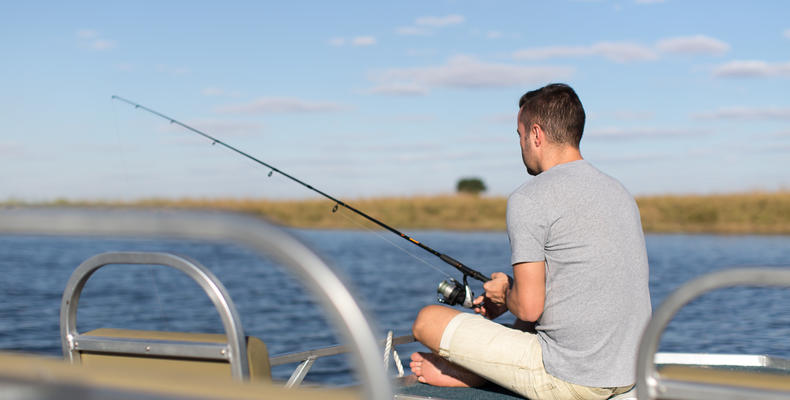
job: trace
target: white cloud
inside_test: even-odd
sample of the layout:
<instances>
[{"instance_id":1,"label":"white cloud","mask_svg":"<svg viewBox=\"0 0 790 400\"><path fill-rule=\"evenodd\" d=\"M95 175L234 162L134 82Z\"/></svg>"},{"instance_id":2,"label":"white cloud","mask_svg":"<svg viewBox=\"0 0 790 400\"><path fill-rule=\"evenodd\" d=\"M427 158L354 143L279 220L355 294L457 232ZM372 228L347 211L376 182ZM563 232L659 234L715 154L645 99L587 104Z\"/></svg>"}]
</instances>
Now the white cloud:
<instances>
[{"instance_id":1,"label":"white cloud","mask_svg":"<svg viewBox=\"0 0 790 400\"><path fill-rule=\"evenodd\" d=\"M222 89L214 87L207 87L202 90L201 93L206 96L223 96L226 92Z\"/></svg>"},{"instance_id":2,"label":"white cloud","mask_svg":"<svg viewBox=\"0 0 790 400\"><path fill-rule=\"evenodd\" d=\"M413 26L406 26L404 27L400 27L396 29L396 33L400 35L409 36L427 36L431 34L431 31L425 28Z\"/></svg>"},{"instance_id":3,"label":"white cloud","mask_svg":"<svg viewBox=\"0 0 790 400\"><path fill-rule=\"evenodd\" d=\"M608 127L606 128L592 129L586 132L584 136L590 139L614 139L621 140L636 139L659 138L677 138L701 136L710 134L710 131L705 130L685 129L646 128L624 128Z\"/></svg>"},{"instance_id":4,"label":"white cloud","mask_svg":"<svg viewBox=\"0 0 790 400\"><path fill-rule=\"evenodd\" d=\"M778 63L773 63L756 60L737 60L726 63L715 68L713 71L714 76L721 77L790 77L790 62Z\"/></svg>"},{"instance_id":5,"label":"white cloud","mask_svg":"<svg viewBox=\"0 0 790 400\"><path fill-rule=\"evenodd\" d=\"M101 51L104 50L108 50L116 47L116 42L112 40L102 39L98 39L91 42L91 48Z\"/></svg>"},{"instance_id":6,"label":"white cloud","mask_svg":"<svg viewBox=\"0 0 790 400\"><path fill-rule=\"evenodd\" d=\"M591 47L593 54L601 56L616 62L646 61L658 59L657 54L650 48L635 43L623 42L600 42Z\"/></svg>"},{"instance_id":7,"label":"white cloud","mask_svg":"<svg viewBox=\"0 0 790 400\"><path fill-rule=\"evenodd\" d=\"M561 57L565 57L584 56L594 54L590 47L574 46L550 46L548 47L541 47L519 50L513 53L514 58L519 59L538 60Z\"/></svg>"},{"instance_id":8,"label":"white cloud","mask_svg":"<svg viewBox=\"0 0 790 400\"><path fill-rule=\"evenodd\" d=\"M333 112L346 110L349 108L338 103L328 102L315 102L302 100L294 98L261 98L245 103L224 106L216 108L216 112L223 113L267 114L276 113L303 113L326 112Z\"/></svg>"},{"instance_id":9,"label":"white cloud","mask_svg":"<svg viewBox=\"0 0 790 400\"><path fill-rule=\"evenodd\" d=\"M660 51L668 53L697 54L707 54L720 55L730 51L730 45L717 39L703 35L694 35L696 36L677 37L659 40L656 46Z\"/></svg>"},{"instance_id":10,"label":"white cloud","mask_svg":"<svg viewBox=\"0 0 790 400\"><path fill-rule=\"evenodd\" d=\"M82 29L77 31L77 37L80 39L81 45L99 51L109 50L115 48L117 45L116 41L104 38L97 31L89 29Z\"/></svg>"},{"instance_id":11,"label":"white cloud","mask_svg":"<svg viewBox=\"0 0 790 400\"><path fill-rule=\"evenodd\" d=\"M530 48L516 51L512 54L514 58L528 60L543 60L552 58L598 56L620 63L640 61L647 61L658 60L660 52L682 54L711 54L718 55L726 53L730 48L729 44L717 39L703 35L669 38L659 40L654 47L631 42L600 42L584 46L551 46Z\"/></svg>"},{"instance_id":12,"label":"white cloud","mask_svg":"<svg viewBox=\"0 0 790 400\"><path fill-rule=\"evenodd\" d=\"M428 67L406 68L392 68L376 74L371 78L385 83L404 82L414 83L426 87L479 88L509 87L520 85L541 83L553 80L566 79L572 75L574 69L567 67L554 67L548 66L532 67L504 64L486 63L467 56L454 56L444 65Z\"/></svg>"},{"instance_id":13,"label":"white cloud","mask_svg":"<svg viewBox=\"0 0 790 400\"><path fill-rule=\"evenodd\" d=\"M345 38L339 37L333 37L328 40L328 44L331 46L338 47L345 46L347 42L352 45L359 47L366 46L370 46L376 44L376 38L372 36L357 36L347 41Z\"/></svg>"},{"instance_id":14,"label":"white cloud","mask_svg":"<svg viewBox=\"0 0 790 400\"><path fill-rule=\"evenodd\" d=\"M253 122L233 121L209 119L191 121L186 125L197 127L201 130L212 134L215 133L218 135L227 136L236 136L253 134L263 132L263 127L261 124Z\"/></svg>"},{"instance_id":15,"label":"white cloud","mask_svg":"<svg viewBox=\"0 0 790 400\"><path fill-rule=\"evenodd\" d=\"M500 124L511 124L515 130L517 115L517 110L505 113L501 113L491 114L483 118L486 122ZM514 109L517 108L514 104Z\"/></svg>"},{"instance_id":16,"label":"white cloud","mask_svg":"<svg viewBox=\"0 0 790 400\"><path fill-rule=\"evenodd\" d=\"M382 117L378 117L377 121L387 121L401 123L418 123L422 124L430 122L433 122L437 120L437 116L432 114L397 114L393 115L389 115Z\"/></svg>"},{"instance_id":17,"label":"white cloud","mask_svg":"<svg viewBox=\"0 0 790 400\"><path fill-rule=\"evenodd\" d=\"M499 31L490 31L486 33L486 38L491 39L498 39L503 37L503 33Z\"/></svg>"},{"instance_id":18,"label":"white cloud","mask_svg":"<svg viewBox=\"0 0 790 400\"><path fill-rule=\"evenodd\" d=\"M591 159L593 163L634 163L643 164L648 162L663 161L678 158L678 155L674 154L650 153L621 153L619 154L608 154L600 156L585 156L585 158Z\"/></svg>"},{"instance_id":19,"label":"white cloud","mask_svg":"<svg viewBox=\"0 0 790 400\"><path fill-rule=\"evenodd\" d=\"M666 0L635 0L635 3L638 4L655 4L662 3Z\"/></svg>"},{"instance_id":20,"label":"white cloud","mask_svg":"<svg viewBox=\"0 0 790 400\"><path fill-rule=\"evenodd\" d=\"M23 156L25 152L22 146L16 143L10 142L0 143L0 156L7 157L14 157L14 158Z\"/></svg>"},{"instance_id":21,"label":"white cloud","mask_svg":"<svg viewBox=\"0 0 790 400\"><path fill-rule=\"evenodd\" d=\"M635 120L640 121L653 120L655 113L651 111L641 111L623 110L613 112L614 119L623 120Z\"/></svg>"},{"instance_id":22,"label":"white cloud","mask_svg":"<svg viewBox=\"0 0 790 400\"><path fill-rule=\"evenodd\" d=\"M729 107L710 112L700 113L694 114L693 117L699 119L720 119L729 120L733 119L748 120L760 120L771 119L790 120L790 107L766 107L762 108L750 107Z\"/></svg>"},{"instance_id":23,"label":"white cloud","mask_svg":"<svg viewBox=\"0 0 790 400\"><path fill-rule=\"evenodd\" d=\"M359 151L379 154L384 153L392 153L396 155L403 153L432 153L434 154L446 147L440 143L433 141L413 141L406 143L401 142L397 143L385 143L367 144L355 146L355 150ZM349 146L343 146L347 148Z\"/></svg>"},{"instance_id":24,"label":"white cloud","mask_svg":"<svg viewBox=\"0 0 790 400\"><path fill-rule=\"evenodd\" d=\"M183 124L193 127L219 139L230 136L245 136L255 134L260 134L263 130L263 125L254 122L238 121L232 121L213 119L199 119L186 122ZM161 125L158 129L161 131L180 134L184 132L184 128L176 124L169 123ZM179 136L179 143L194 143L194 138L190 138L185 136Z\"/></svg>"},{"instance_id":25,"label":"white cloud","mask_svg":"<svg viewBox=\"0 0 790 400\"><path fill-rule=\"evenodd\" d=\"M82 39L91 39L95 38L99 36L97 31L89 29L82 29L77 32L77 36Z\"/></svg>"},{"instance_id":26,"label":"white cloud","mask_svg":"<svg viewBox=\"0 0 790 400\"><path fill-rule=\"evenodd\" d=\"M465 17L457 14L449 14L451 15L437 17L435 16L425 16L416 18L413 25L400 27L396 29L396 33L400 35L415 36L424 36L431 35L434 29L444 28L448 26L457 25L465 22Z\"/></svg>"},{"instance_id":27,"label":"white cloud","mask_svg":"<svg viewBox=\"0 0 790 400\"><path fill-rule=\"evenodd\" d=\"M430 16L418 17L415 21L415 25L419 26L436 27L444 27L452 25L456 25L465 22L465 17L461 15L455 14L440 17Z\"/></svg>"},{"instance_id":28,"label":"white cloud","mask_svg":"<svg viewBox=\"0 0 790 400\"><path fill-rule=\"evenodd\" d=\"M786 29L783 33L784 37L788 39L790 39L790 29Z\"/></svg>"},{"instance_id":29,"label":"white cloud","mask_svg":"<svg viewBox=\"0 0 790 400\"><path fill-rule=\"evenodd\" d=\"M355 46L368 46L373 45L377 42L376 41L375 37L369 36L360 36L353 38L351 43Z\"/></svg>"},{"instance_id":30,"label":"white cloud","mask_svg":"<svg viewBox=\"0 0 790 400\"><path fill-rule=\"evenodd\" d=\"M616 62L645 61L654 60L659 57L654 50L648 47L639 44L627 42L601 42L588 46L556 46L542 47L520 50L513 53L513 57L517 59L538 60L560 57L600 56Z\"/></svg>"},{"instance_id":31,"label":"white cloud","mask_svg":"<svg viewBox=\"0 0 790 400\"><path fill-rule=\"evenodd\" d=\"M402 83L394 82L392 83L386 83L367 90L367 93L374 94L383 94L409 96L420 96L428 94L428 90L424 87L414 83Z\"/></svg>"}]
</instances>

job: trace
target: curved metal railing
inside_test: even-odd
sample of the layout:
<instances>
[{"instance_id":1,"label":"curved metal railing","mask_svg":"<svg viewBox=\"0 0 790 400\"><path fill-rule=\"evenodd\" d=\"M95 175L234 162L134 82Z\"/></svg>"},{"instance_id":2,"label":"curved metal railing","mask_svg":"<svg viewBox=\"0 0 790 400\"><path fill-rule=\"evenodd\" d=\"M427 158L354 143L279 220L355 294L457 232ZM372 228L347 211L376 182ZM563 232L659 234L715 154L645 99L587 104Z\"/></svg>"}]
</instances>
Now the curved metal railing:
<instances>
[{"instance_id":1,"label":"curved metal railing","mask_svg":"<svg viewBox=\"0 0 790 400\"><path fill-rule=\"evenodd\" d=\"M109 351L152 356L175 356L189 358L212 359L222 360L230 364L232 377L240 380L249 379L249 361L247 355L245 335L240 318L234 304L227 291L218 278L205 267L196 261L183 257L165 253L135 252L111 252L96 255L86 260L77 267L69 279L63 294L60 313L60 325L63 353L65 358L72 363L80 363L79 351ZM206 293L219 313L227 338L227 343L179 343L164 341L155 343L149 342L95 337L80 335L77 329L77 310L82 290L91 276L102 267L113 264L134 265L160 265L176 269L193 279Z\"/></svg>"},{"instance_id":2,"label":"curved metal railing","mask_svg":"<svg viewBox=\"0 0 790 400\"><path fill-rule=\"evenodd\" d=\"M692 300L708 292L718 289L735 286L759 286L764 287L777 286L790 287L790 269L754 267L733 269L712 273L693 280L685 284L671 294L654 313L641 339L637 361L637 394L639 399L653 399L662 398L687 399L786 399L789 393L757 389L746 389L711 387L704 387L688 382L663 381L655 366L655 355L658 349L661 335L677 311Z\"/></svg>"},{"instance_id":3,"label":"curved metal railing","mask_svg":"<svg viewBox=\"0 0 790 400\"><path fill-rule=\"evenodd\" d=\"M165 210L134 210L62 208L7 208L0 210L0 233L120 236L156 236L227 241L243 244L261 254L270 255L296 274L315 295L320 303L326 304L329 318L345 340L352 345L352 356L362 387L362 394L369 399L392 399L392 387L383 367L383 358L378 349L373 331L363 312L349 291L325 263L305 245L276 227L261 220L243 214Z\"/></svg>"}]
</instances>

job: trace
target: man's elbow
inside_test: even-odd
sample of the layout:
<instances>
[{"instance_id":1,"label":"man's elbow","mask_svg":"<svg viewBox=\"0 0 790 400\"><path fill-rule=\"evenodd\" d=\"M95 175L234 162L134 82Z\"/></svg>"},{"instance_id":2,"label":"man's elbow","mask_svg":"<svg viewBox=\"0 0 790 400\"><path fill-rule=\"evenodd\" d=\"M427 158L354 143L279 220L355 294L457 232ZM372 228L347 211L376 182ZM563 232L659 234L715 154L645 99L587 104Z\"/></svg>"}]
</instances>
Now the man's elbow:
<instances>
[{"instance_id":1,"label":"man's elbow","mask_svg":"<svg viewBox=\"0 0 790 400\"><path fill-rule=\"evenodd\" d=\"M531 306L533 307L523 307L518 310L513 314L520 320L528 322L536 322L541 316L543 311L543 307Z\"/></svg>"},{"instance_id":2,"label":"man's elbow","mask_svg":"<svg viewBox=\"0 0 790 400\"><path fill-rule=\"evenodd\" d=\"M543 301L533 301L535 300L522 303L523 305L513 312L513 310L511 310L516 317L522 321L533 322L537 321L543 313Z\"/></svg>"}]
</instances>

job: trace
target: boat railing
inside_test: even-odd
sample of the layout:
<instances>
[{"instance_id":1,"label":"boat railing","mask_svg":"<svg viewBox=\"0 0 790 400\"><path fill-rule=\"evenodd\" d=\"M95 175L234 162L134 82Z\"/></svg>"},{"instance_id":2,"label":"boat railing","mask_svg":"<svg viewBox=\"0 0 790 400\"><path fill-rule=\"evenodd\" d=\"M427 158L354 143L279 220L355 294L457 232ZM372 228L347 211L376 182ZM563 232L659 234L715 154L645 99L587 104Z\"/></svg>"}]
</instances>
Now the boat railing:
<instances>
[{"instance_id":1,"label":"boat railing","mask_svg":"<svg viewBox=\"0 0 790 400\"><path fill-rule=\"evenodd\" d=\"M779 376L778 385L772 385L766 381L756 384L742 385L730 378L719 379L715 382L709 379L702 381L679 379L666 376L657 368L657 364L705 365L707 375L716 374L709 367L719 365L765 367L783 370L790 370L790 362L784 359L762 356L740 355L718 355L657 353L661 336L675 314L684 306L696 298L710 291L735 286L790 287L790 268L749 267L732 269L712 273L693 280L685 284L671 294L654 313L642 336L637 361L637 394L639 399L785 399L790 398L790 375Z\"/></svg>"},{"instance_id":2,"label":"boat railing","mask_svg":"<svg viewBox=\"0 0 790 400\"><path fill-rule=\"evenodd\" d=\"M223 361L230 364L231 375L238 380L249 380L250 370L246 347L246 340L240 318L233 302L224 286L213 273L197 261L167 253L133 252L110 252L96 255L81 263L73 272L65 288L61 304L60 319L61 338L64 357L72 363L80 363L80 352L110 353L154 357L173 357ZM166 266L180 271L194 280L205 292L217 309L227 337L226 343L218 343L102 337L91 335L81 335L77 329L77 310L82 290L89 279L99 269L108 265L142 265Z\"/></svg>"},{"instance_id":3,"label":"boat railing","mask_svg":"<svg viewBox=\"0 0 790 400\"><path fill-rule=\"evenodd\" d=\"M111 209L56 208L40 207L9 207L0 210L0 233L11 234L25 234L148 237L152 236L220 241L242 244L262 255L270 256L294 273L317 298L318 302L325 305L329 319L350 347L351 357L361 384L361 394L368 399L393 399L391 382L385 371L382 357L372 329L362 310L346 287L321 258L306 246L280 229L260 219L237 213L203 212L176 210Z\"/></svg>"}]
</instances>

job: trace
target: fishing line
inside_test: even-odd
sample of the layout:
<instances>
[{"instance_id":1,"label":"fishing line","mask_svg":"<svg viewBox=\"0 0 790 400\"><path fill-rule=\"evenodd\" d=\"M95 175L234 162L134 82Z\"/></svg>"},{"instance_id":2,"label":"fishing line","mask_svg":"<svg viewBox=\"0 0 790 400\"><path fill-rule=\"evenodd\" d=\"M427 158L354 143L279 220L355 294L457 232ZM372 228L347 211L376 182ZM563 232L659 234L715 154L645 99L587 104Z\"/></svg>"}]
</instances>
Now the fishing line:
<instances>
[{"instance_id":1,"label":"fishing line","mask_svg":"<svg viewBox=\"0 0 790 400\"><path fill-rule=\"evenodd\" d=\"M115 102L112 102L112 111L115 128L115 133L117 145L118 158L119 160L122 178L125 187L129 188L131 179L130 180L129 168L126 155L126 146L124 146L120 136L119 121L117 107ZM154 298L155 296L160 321L163 323L163 330L170 330L169 323L169 318L166 316L162 302L158 285L157 275L154 267L152 265L148 270L148 278L154 289Z\"/></svg>"},{"instance_id":2,"label":"fishing line","mask_svg":"<svg viewBox=\"0 0 790 400\"><path fill-rule=\"evenodd\" d=\"M417 256L388 238L383 235L378 231L366 226L358 221L341 212L340 215L347 219L347 220L376 235L380 238L408 255L440 273L449 278L453 278L449 274L430 263L426 260Z\"/></svg>"},{"instance_id":3,"label":"fishing line","mask_svg":"<svg viewBox=\"0 0 790 400\"><path fill-rule=\"evenodd\" d=\"M114 121L115 129L116 142L118 147L118 155L121 171L122 179L126 188L130 188L130 180L129 169L126 156L125 147L122 142L120 133L117 108L114 102L112 102L113 117Z\"/></svg>"},{"instance_id":4,"label":"fishing line","mask_svg":"<svg viewBox=\"0 0 790 400\"><path fill-rule=\"evenodd\" d=\"M466 278L471 277L482 282L486 282L491 279L481 273L468 267L462 263L445 254L439 252L414 239L386 224L318 189L286 173L271 165L212 136L156 111L113 94L112 98L121 101L167 120L172 124L178 125L194 133L211 140L213 146L218 144L270 169L269 177L275 172L335 202L335 205L332 210L334 213L341 206L363 217L381 227L416 245L426 251L440 258L441 260L457 269L463 273L464 286L469 290L466 284ZM453 279L451 284L457 287L461 284ZM440 292L444 289L440 284Z\"/></svg>"}]
</instances>

